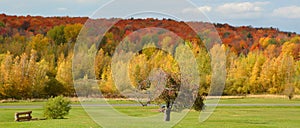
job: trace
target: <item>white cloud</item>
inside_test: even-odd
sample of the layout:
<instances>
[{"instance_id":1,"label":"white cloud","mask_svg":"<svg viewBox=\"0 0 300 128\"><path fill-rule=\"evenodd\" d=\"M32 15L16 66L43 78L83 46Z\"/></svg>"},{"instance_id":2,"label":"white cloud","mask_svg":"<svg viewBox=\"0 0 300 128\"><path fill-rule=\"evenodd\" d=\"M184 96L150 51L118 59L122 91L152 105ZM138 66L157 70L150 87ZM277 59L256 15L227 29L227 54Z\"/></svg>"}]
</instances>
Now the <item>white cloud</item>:
<instances>
[{"instance_id":1,"label":"white cloud","mask_svg":"<svg viewBox=\"0 0 300 128\"><path fill-rule=\"evenodd\" d=\"M209 12L213 9L209 6L204 6L197 8L203 12Z\"/></svg>"},{"instance_id":2,"label":"white cloud","mask_svg":"<svg viewBox=\"0 0 300 128\"><path fill-rule=\"evenodd\" d=\"M223 14L227 16L227 17L236 18L256 18L260 16L261 16L261 12L263 11L263 6L268 4L271 2L242 2L240 3L226 3L217 7L216 11L221 14Z\"/></svg>"},{"instance_id":3,"label":"white cloud","mask_svg":"<svg viewBox=\"0 0 300 128\"><path fill-rule=\"evenodd\" d=\"M66 8L57 8L58 11L65 11L69 9Z\"/></svg>"},{"instance_id":4,"label":"white cloud","mask_svg":"<svg viewBox=\"0 0 300 128\"><path fill-rule=\"evenodd\" d=\"M286 6L288 7L283 7L273 10L273 11L272 15L278 17L290 18L291 19L300 18L300 6Z\"/></svg>"},{"instance_id":5,"label":"white cloud","mask_svg":"<svg viewBox=\"0 0 300 128\"><path fill-rule=\"evenodd\" d=\"M183 10L182 9L182 13L197 13L202 12L207 13L211 11L212 9L212 7L208 6L200 6L202 7L194 8L187 8Z\"/></svg>"},{"instance_id":6,"label":"white cloud","mask_svg":"<svg viewBox=\"0 0 300 128\"><path fill-rule=\"evenodd\" d=\"M51 0L53 1L61 3L65 3L63 2L68 3L84 4L87 4L100 3L102 2L103 4L103 1L109 1L107 0Z\"/></svg>"},{"instance_id":7,"label":"white cloud","mask_svg":"<svg viewBox=\"0 0 300 128\"><path fill-rule=\"evenodd\" d=\"M101 2L101 0L74 0L78 3L96 3Z\"/></svg>"}]
</instances>

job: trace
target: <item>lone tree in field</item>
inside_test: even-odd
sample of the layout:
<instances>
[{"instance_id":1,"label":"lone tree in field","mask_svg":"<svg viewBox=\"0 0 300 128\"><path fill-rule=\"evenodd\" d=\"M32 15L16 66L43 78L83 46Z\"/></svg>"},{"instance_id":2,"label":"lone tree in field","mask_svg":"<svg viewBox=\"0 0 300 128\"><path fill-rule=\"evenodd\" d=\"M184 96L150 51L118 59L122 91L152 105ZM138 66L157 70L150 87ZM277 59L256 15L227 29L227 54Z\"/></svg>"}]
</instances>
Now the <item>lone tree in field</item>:
<instances>
[{"instance_id":1,"label":"lone tree in field","mask_svg":"<svg viewBox=\"0 0 300 128\"><path fill-rule=\"evenodd\" d=\"M182 84L183 81L179 79L174 76L169 75L168 77L167 75L167 83L166 87L163 91L159 98L163 100L166 104L164 114L165 112L165 121L170 121L171 110L172 111L182 111L183 109L192 108L198 111L202 110L202 109L204 105L203 101L203 97L199 92L196 94L195 95L195 90L192 89L194 88L188 88Z\"/></svg>"},{"instance_id":2,"label":"lone tree in field","mask_svg":"<svg viewBox=\"0 0 300 128\"><path fill-rule=\"evenodd\" d=\"M165 112L165 121L170 121L170 116L173 105L175 100L178 95L178 92L180 88L178 87L180 86L176 80L171 77L169 77L167 83L168 83L167 86L160 97L160 98L164 100L166 104L164 114Z\"/></svg>"}]
</instances>

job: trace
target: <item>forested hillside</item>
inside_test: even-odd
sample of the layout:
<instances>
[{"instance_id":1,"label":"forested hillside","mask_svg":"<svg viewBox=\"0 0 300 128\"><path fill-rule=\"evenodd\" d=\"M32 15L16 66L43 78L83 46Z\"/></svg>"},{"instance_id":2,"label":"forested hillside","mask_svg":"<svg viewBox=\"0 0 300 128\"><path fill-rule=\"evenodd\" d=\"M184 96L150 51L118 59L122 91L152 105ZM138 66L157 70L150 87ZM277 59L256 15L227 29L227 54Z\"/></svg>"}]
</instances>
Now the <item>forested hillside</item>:
<instances>
[{"instance_id":1,"label":"forested hillside","mask_svg":"<svg viewBox=\"0 0 300 128\"><path fill-rule=\"evenodd\" d=\"M75 91L73 86L72 67L73 50L77 36L88 18L84 17L56 17L8 16L2 13L0 16L0 99L11 98L19 99L34 98L43 98L60 95L71 96L76 96ZM291 96L295 93L300 94L300 38L296 33L288 32L282 32L275 28L254 28L250 26L234 27L227 24L214 24L223 43L221 47L227 50L227 77L224 95L265 94L285 94ZM99 48L92 47L88 50L97 50L98 53L95 59L95 72L98 82L99 88L95 88L83 87L83 90L88 90L86 96L91 96L99 89L108 97L120 96L114 84L111 72L112 68L110 64L112 61L112 56L118 43L133 32L142 28L153 27L163 28L173 32L184 40L184 44L189 46L192 50L198 63L199 72L201 72L200 89L201 95L205 95L208 91L212 77L210 59L210 55L203 46L203 42L199 36L187 25L183 22L167 19L159 20L150 18L148 19L125 19L121 20L108 31L102 40ZM150 73L151 69L161 68L170 75L175 82L180 79L179 68L177 63L172 55L156 49L147 48L143 50L132 59L129 66L130 70L132 85L136 87L141 86L146 86L143 80L147 78ZM136 41L149 41L162 47L168 47L172 43L173 35L163 34L145 34L141 33ZM190 24L198 24L200 30L209 35L216 36L205 27L211 23L195 22L190 22ZM180 47L172 47L171 50L175 53L181 51ZM96 19L104 22L108 22L112 19ZM91 74L83 74L82 79L86 79Z\"/></svg>"}]
</instances>

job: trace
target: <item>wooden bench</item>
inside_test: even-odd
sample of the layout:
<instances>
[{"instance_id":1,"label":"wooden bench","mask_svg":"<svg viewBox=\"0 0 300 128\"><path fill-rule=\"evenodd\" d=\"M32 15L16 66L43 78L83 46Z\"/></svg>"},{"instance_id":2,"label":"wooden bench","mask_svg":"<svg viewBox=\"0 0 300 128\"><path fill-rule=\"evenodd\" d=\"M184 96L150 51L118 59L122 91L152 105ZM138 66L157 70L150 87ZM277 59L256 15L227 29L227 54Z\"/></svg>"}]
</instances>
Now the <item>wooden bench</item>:
<instances>
[{"instance_id":1,"label":"wooden bench","mask_svg":"<svg viewBox=\"0 0 300 128\"><path fill-rule=\"evenodd\" d=\"M31 115L32 111L28 111L26 112L16 112L15 115L15 121L29 121L33 118L32 117Z\"/></svg>"}]
</instances>

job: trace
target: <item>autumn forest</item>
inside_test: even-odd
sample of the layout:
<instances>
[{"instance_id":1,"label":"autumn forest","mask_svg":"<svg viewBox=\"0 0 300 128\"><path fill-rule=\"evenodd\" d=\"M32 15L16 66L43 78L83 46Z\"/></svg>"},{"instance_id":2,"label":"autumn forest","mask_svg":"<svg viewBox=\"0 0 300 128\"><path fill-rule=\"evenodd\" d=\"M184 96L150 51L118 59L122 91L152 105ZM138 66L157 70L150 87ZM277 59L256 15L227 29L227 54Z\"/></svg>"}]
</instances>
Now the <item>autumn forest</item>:
<instances>
[{"instance_id":1,"label":"autumn forest","mask_svg":"<svg viewBox=\"0 0 300 128\"><path fill-rule=\"evenodd\" d=\"M119 22L110 28L99 42L100 46L93 46L87 50L97 51L93 70L84 73L72 72L72 64L74 53L74 48L78 35L88 19L87 17L51 17L29 16L11 16L0 13L0 99L6 99L11 98L15 99L46 98L59 95L70 96L76 96L75 90L73 84L73 78L89 79L94 73L97 80L98 88L94 88L82 87L85 96L90 97L99 90L107 97L122 97L115 86L112 74L112 57L115 52L118 42L125 40L131 42L137 41L150 43L153 45L163 47L172 53L181 52L180 46L173 47L175 43L173 35L164 31L149 34L141 33L133 39L125 37L140 29L151 27L158 27L171 31L184 40L183 44L191 48L196 59L200 76L199 91L200 95L206 95L209 91L212 77L211 64L211 57L215 52L209 52L204 48L215 38L221 37L222 45L219 47L226 50L226 79L223 95L271 94L287 95L291 98L296 94L300 94L300 36L293 32L283 32L276 28L255 28L251 26L239 26L237 27L226 24L199 22L192 22L186 23L169 19L155 19L151 18L145 19L119 19ZM144 81L150 74L152 69L162 68L169 75L175 83L180 83L180 69L172 54L151 47L146 48L134 55L129 65L129 72L132 86L143 88L148 88ZM205 40L191 29L187 24L198 25L198 29L204 33L204 36L212 37L211 40ZM206 27L214 25L218 33L215 33ZM95 21L100 20L105 23L116 19L94 19Z\"/></svg>"}]
</instances>

